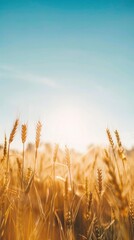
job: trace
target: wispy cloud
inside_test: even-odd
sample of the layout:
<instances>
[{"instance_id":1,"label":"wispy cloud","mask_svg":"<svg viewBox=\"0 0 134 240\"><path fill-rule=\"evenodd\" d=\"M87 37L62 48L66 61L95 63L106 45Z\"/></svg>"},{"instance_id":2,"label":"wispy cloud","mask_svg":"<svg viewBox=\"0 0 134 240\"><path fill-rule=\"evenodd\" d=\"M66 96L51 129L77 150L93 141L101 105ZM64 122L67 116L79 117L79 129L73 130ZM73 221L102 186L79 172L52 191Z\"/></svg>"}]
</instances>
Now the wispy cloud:
<instances>
[{"instance_id":1,"label":"wispy cloud","mask_svg":"<svg viewBox=\"0 0 134 240\"><path fill-rule=\"evenodd\" d=\"M12 66L4 65L0 65L0 79L4 78L2 77L7 77L11 79L11 78L17 80L17 79L21 81L24 81L34 83L42 84L49 87L53 88L57 88L58 86L58 84L54 81L44 76L42 76L30 73L31 72L26 72L19 70Z\"/></svg>"}]
</instances>

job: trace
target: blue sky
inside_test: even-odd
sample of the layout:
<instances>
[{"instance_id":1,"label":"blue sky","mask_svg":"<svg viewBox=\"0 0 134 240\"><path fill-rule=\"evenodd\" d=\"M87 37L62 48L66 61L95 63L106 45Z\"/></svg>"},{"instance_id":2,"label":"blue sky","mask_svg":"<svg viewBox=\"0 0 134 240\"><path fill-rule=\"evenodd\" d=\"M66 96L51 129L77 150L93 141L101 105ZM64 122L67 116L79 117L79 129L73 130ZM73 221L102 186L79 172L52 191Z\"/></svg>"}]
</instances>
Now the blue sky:
<instances>
[{"instance_id":1,"label":"blue sky","mask_svg":"<svg viewBox=\"0 0 134 240\"><path fill-rule=\"evenodd\" d=\"M31 132L29 140L33 139L35 122L40 118L44 124L42 139L46 141L57 142L78 148L83 150L89 143L102 143L106 142L105 129L108 125L113 131L116 127L119 129L125 145L129 146L133 145L134 135L133 125L134 121L134 96L133 92L134 88L134 50L133 46L134 38L134 1L104 1L99 0L93 1L87 0L69 1L21 0L17 1L11 0L1 0L0 3L0 127L1 132L7 131L8 133L16 116L20 116L22 122L27 121Z\"/></svg>"}]
</instances>

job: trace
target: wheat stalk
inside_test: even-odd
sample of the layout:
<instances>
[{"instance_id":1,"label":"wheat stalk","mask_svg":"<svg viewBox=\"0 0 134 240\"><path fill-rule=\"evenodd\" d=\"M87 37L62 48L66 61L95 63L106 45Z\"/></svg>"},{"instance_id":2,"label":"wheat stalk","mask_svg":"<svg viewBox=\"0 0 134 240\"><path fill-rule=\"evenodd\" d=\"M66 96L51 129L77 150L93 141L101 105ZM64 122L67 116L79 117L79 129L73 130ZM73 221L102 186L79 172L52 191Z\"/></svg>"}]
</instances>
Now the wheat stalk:
<instances>
[{"instance_id":1,"label":"wheat stalk","mask_svg":"<svg viewBox=\"0 0 134 240\"><path fill-rule=\"evenodd\" d=\"M71 171L71 166L70 155L69 148L68 150L67 146L65 146L65 160L68 168L69 178L70 182L71 190L73 190L72 180Z\"/></svg>"},{"instance_id":2,"label":"wheat stalk","mask_svg":"<svg viewBox=\"0 0 134 240\"><path fill-rule=\"evenodd\" d=\"M68 177L66 177L65 182L65 194L64 194L66 201L68 198Z\"/></svg>"},{"instance_id":3,"label":"wheat stalk","mask_svg":"<svg viewBox=\"0 0 134 240\"><path fill-rule=\"evenodd\" d=\"M127 206L127 201L128 201L126 197L128 196L123 196L123 188L121 184L120 186L119 180L118 182L117 175L115 169L115 167L112 160L111 159L106 149L105 150L105 155L103 159L105 164L106 164L107 170L109 177L109 182L111 183L111 187L113 187L114 193L115 196L118 202L118 206L121 212L124 214L125 210Z\"/></svg>"},{"instance_id":4,"label":"wheat stalk","mask_svg":"<svg viewBox=\"0 0 134 240\"><path fill-rule=\"evenodd\" d=\"M102 190L102 170L101 169L97 169L97 175L98 187L99 195L101 198Z\"/></svg>"},{"instance_id":5,"label":"wheat stalk","mask_svg":"<svg viewBox=\"0 0 134 240\"><path fill-rule=\"evenodd\" d=\"M89 182L87 176L85 179L85 191L86 197L88 200L89 192Z\"/></svg>"},{"instance_id":6,"label":"wheat stalk","mask_svg":"<svg viewBox=\"0 0 134 240\"><path fill-rule=\"evenodd\" d=\"M21 188L23 188L23 184L24 178L23 180L24 176L24 168L25 154L25 144L27 136L27 125L25 124L23 124L21 128L21 138L23 146L22 159L22 174L21 179L22 177L21 182Z\"/></svg>"},{"instance_id":7,"label":"wheat stalk","mask_svg":"<svg viewBox=\"0 0 134 240\"><path fill-rule=\"evenodd\" d=\"M55 165L57 158L59 147L58 143L57 145L56 143L53 156L53 179L55 183Z\"/></svg>"}]
</instances>

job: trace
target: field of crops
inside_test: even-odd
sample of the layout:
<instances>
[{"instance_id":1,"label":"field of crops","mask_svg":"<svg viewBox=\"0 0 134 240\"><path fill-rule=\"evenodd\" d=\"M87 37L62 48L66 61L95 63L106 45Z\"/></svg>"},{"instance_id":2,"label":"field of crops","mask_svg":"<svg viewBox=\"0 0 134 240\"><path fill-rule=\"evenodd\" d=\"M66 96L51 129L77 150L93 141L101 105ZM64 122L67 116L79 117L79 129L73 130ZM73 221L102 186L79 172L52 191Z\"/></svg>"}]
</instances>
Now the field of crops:
<instances>
[{"instance_id":1,"label":"field of crops","mask_svg":"<svg viewBox=\"0 0 134 240\"><path fill-rule=\"evenodd\" d=\"M20 136L22 143L22 152L12 150L12 143L18 130L19 120L16 120L9 136L5 136L5 140L0 150L0 240L76 240L96 240L100 239L107 240L134 240L134 179L133 174L134 170L133 151L126 151L123 147L118 131L111 133L108 128L106 131L108 141L107 148L91 146L84 155L71 150L66 146L64 151L57 145L53 148L48 144L44 144L40 143L41 130L42 126L38 121L35 131L35 144L27 144L27 124L22 124Z\"/></svg>"}]
</instances>

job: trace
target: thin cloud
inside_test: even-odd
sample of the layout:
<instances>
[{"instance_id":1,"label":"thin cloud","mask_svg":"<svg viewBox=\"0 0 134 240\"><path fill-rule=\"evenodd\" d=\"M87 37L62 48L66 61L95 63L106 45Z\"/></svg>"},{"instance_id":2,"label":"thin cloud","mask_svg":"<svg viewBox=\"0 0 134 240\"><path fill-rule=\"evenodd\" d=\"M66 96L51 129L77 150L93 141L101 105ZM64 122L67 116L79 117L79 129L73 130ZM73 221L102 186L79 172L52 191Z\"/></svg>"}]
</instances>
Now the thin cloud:
<instances>
[{"instance_id":1,"label":"thin cloud","mask_svg":"<svg viewBox=\"0 0 134 240\"><path fill-rule=\"evenodd\" d=\"M27 82L43 84L44 85L52 88L56 88L58 87L57 83L54 82L54 81L43 76L36 75L28 72L23 72L14 68L15 67L5 65L1 65L0 68L0 78L5 77L17 79L21 81L27 81Z\"/></svg>"}]
</instances>

